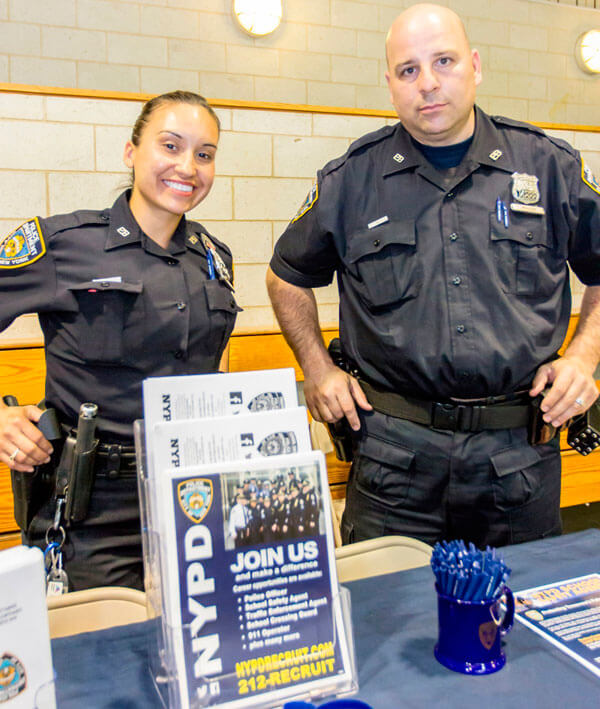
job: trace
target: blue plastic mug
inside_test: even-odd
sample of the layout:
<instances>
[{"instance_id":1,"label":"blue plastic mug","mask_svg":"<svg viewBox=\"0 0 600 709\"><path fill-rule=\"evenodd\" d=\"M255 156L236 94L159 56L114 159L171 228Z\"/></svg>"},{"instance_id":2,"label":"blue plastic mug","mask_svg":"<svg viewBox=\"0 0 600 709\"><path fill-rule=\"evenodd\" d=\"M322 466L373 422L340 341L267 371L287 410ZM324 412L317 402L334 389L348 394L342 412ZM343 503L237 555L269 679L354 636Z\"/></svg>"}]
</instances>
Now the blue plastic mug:
<instances>
[{"instance_id":1,"label":"blue plastic mug","mask_svg":"<svg viewBox=\"0 0 600 709\"><path fill-rule=\"evenodd\" d=\"M459 600L440 593L436 586L438 593L438 617L439 631L438 642L434 650L435 657L443 665L452 670L466 674L488 674L500 670L507 661L502 649L501 639L511 630L514 620L514 599L511 590L505 586L501 597L493 600L473 601ZM505 613L500 607L503 600L506 607Z\"/></svg>"}]
</instances>

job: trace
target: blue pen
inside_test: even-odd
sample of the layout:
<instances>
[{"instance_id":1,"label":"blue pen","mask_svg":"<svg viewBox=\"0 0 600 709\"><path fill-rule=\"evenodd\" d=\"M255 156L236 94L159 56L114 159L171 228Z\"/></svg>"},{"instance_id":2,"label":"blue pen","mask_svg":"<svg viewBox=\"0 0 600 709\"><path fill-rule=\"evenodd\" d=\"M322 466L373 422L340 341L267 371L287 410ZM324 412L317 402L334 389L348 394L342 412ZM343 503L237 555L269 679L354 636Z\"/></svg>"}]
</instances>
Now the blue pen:
<instances>
[{"instance_id":1,"label":"blue pen","mask_svg":"<svg viewBox=\"0 0 600 709\"><path fill-rule=\"evenodd\" d=\"M503 220L502 211L502 201L499 196L496 201L496 213L497 221L501 224Z\"/></svg>"},{"instance_id":2,"label":"blue pen","mask_svg":"<svg viewBox=\"0 0 600 709\"><path fill-rule=\"evenodd\" d=\"M212 253L210 249L207 249L207 263L208 267L209 279L214 280L215 278L215 271L213 257Z\"/></svg>"},{"instance_id":3,"label":"blue pen","mask_svg":"<svg viewBox=\"0 0 600 709\"><path fill-rule=\"evenodd\" d=\"M502 201L503 220L505 229L506 228L508 228L509 224L509 216L508 209L505 203L503 202Z\"/></svg>"}]
</instances>

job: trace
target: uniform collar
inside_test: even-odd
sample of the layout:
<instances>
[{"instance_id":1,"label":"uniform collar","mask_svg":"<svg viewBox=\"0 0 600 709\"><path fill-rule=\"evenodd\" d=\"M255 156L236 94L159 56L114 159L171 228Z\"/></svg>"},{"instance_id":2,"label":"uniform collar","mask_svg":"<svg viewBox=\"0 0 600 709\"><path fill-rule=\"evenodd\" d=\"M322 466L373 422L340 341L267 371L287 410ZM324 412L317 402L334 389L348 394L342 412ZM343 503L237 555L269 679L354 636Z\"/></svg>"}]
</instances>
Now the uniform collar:
<instances>
[{"instance_id":1,"label":"uniform collar","mask_svg":"<svg viewBox=\"0 0 600 709\"><path fill-rule=\"evenodd\" d=\"M146 251L164 256L166 251L145 234L140 227L134 217L129 206L129 201L131 190L126 190L117 199L110 210L103 212L106 216L109 226L105 250L109 250L134 243L140 243ZM183 215L173 235L167 251L171 256L185 251L186 228L186 219Z\"/></svg>"},{"instance_id":2,"label":"uniform collar","mask_svg":"<svg viewBox=\"0 0 600 709\"><path fill-rule=\"evenodd\" d=\"M476 127L473 141L461 164L467 161L481 164L512 173L516 170L512 158L512 154L507 145L503 135L496 127L488 115L475 105L476 119ZM385 176L422 165L426 159L423 154L414 143L408 132L398 123L395 129L395 134L385 157L382 173Z\"/></svg>"}]
</instances>

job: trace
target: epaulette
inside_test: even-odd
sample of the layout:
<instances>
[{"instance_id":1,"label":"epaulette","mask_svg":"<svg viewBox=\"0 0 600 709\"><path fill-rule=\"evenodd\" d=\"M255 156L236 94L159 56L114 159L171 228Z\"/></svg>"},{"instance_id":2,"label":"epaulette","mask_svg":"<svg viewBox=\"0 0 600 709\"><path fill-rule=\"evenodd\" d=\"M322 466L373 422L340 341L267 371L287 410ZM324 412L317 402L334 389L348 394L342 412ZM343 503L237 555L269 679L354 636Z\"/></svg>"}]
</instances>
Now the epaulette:
<instances>
[{"instance_id":1,"label":"epaulette","mask_svg":"<svg viewBox=\"0 0 600 709\"><path fill-rule=\"evenodd\" d=\"M530 123L520 121L501 116L490 116L491 120L495 123L515 128L529 131L535 133L544 137L557 147L568 152L572 157L577 157L577 151L568 143L564 140L547 134L543 129Z\"/></svg>"},{"instance_id":2,"label":"epaulette","mask_svg":"<svg viewBox=\"0 0 600 709\"><path fill-rule=\"evenodd\" d=\"M60 232L88 225L106 225L109 220L109 210L79 210L71 213L55 215L44 219L44 234L48 237Z\"/></svg>"},{"instance_id":3,"label":"epaulette","mask_svg":"<svg viewBox=\"0 0 600 709\"><path fill-rule=\"evenodd\" d=\"M347 151L343 155L328 162L321 170L321 174L324 175L334 171L344 164L353 154L367 146L375 144L389 137L395 130L397 126L391 125L387 125L375 131L366 134L351 143Z\"/></svg>"}]
</instances>

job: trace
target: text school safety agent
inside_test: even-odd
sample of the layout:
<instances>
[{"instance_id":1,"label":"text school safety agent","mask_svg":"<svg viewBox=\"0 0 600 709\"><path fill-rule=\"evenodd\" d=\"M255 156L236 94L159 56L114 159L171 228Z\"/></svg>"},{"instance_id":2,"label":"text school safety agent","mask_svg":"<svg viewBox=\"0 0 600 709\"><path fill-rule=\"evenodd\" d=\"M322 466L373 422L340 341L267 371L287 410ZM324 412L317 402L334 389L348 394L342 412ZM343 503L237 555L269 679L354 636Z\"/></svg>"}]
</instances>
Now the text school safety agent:
<instances>
[{"instance_id":1,"label":"text school safety agent","mask_svg":"<svg viewBox=\"0 0 600 709\"><path fill-rule=\"evenodd\" d=\"M100 441L93 466L93 488L85 520L69 525L53 521L65 513L57 506L56 470L63 445L58 440L53 448L35 426L42 412L35 406L7 407L0 403L0 459L18 473L34 476L30 499L18 509L24 542L45 547L48 541L63 542L56 526L66 529L60 560L68 576L69 587L74 590L103 585L120 585L142 588L142 562L139 509L132 432L133 420L142 417L142 382L146 377L217 372L239 309L232 294L230 250L184 214L204 200L213 183L219 132L218 118L202 96L178 90L155 98L144 105L124 152L124 163L132 170L133 184L110 208L100 211L89 210L30 220L0 242L0 328L5 329L17 315L37 312L44 335L46 362L45 406L55 408L64 432L76 425L81 402L92 402L98 406L96 435Z\"/></svg>"},{"instance_id":2,"label":"text school safety agent","mask_svg":"<svg viewBox=\"0 0 600 709\"><path fill-rule=\"evenodd\" d=\"M530 125L486 114L473 104L482 69L478 52L470 48L461 20L446 7L414 4L394 21L387 36L388 81L392 102L402 122L363 136L341 157L324 166L311 193L276 245L267 282L276 313L305 373L305 397L315 418L330 422L346 417L354 430L354 458L341 531L345 543L388 534L406 534L430 543L459 536L480 546L514 543L560 533L560 455L558 438L533 447L527 440L532 398L549 388L542 406L544 420L557 425L589 408L598 395L593 376L600 353L600 187L576 150ZM322 344L312 288L328 285L336 272L340 297L340 338L349 373L335 366ZM562 357L556 356L566 334L571 308L568 263L586 287L577 332Z\"/></svg>"}]
</instances>

